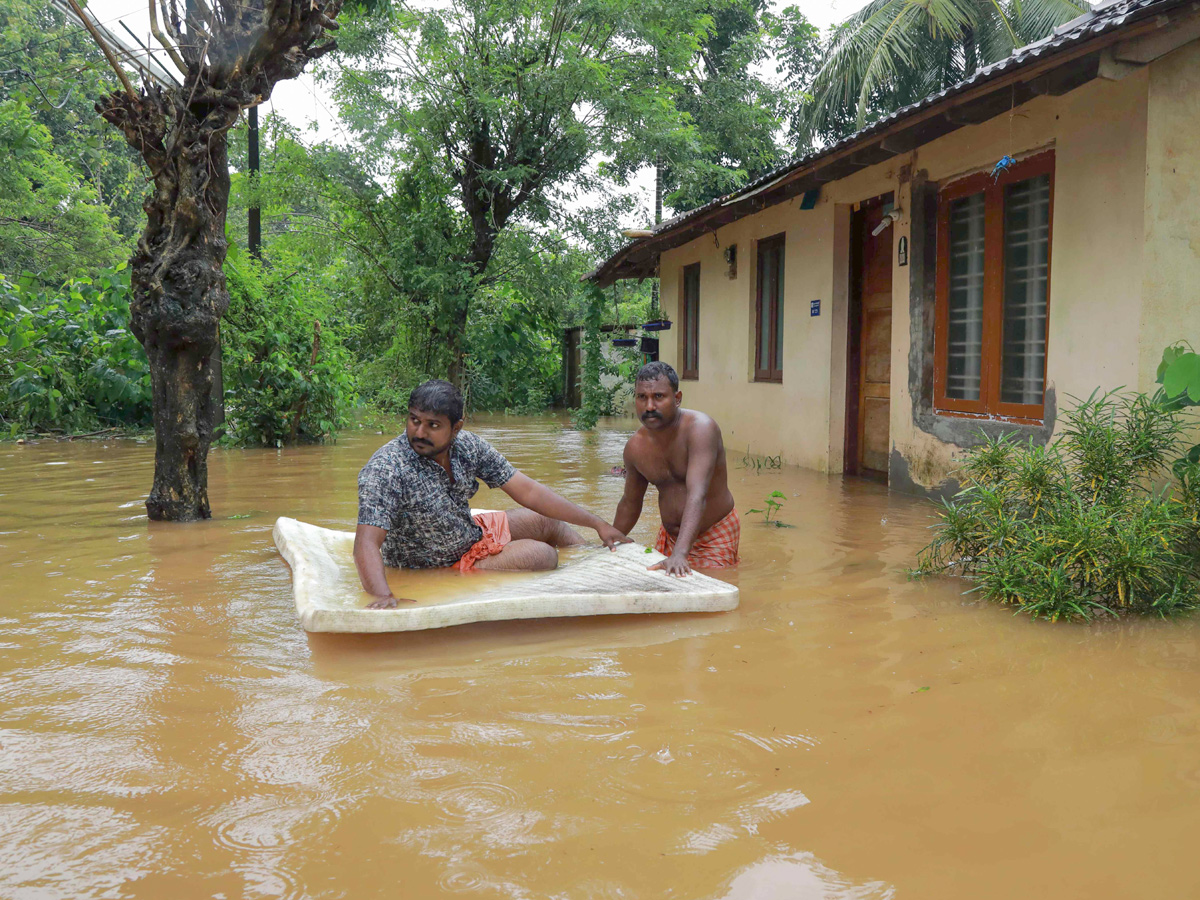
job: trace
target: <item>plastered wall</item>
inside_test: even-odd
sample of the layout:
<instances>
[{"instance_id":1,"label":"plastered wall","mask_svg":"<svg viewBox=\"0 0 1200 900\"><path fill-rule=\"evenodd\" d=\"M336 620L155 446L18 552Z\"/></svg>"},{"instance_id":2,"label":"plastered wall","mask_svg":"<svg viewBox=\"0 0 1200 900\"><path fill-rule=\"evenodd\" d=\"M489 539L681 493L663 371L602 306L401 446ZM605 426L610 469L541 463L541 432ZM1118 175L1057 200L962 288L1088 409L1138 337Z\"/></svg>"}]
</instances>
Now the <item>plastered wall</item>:
<instances>
[{"instance_id":1,"label":"plastered wall","mask_svg":"<svg viewBox=\"0 0 1200 900\"><path fill-rule=\"evenodd\" d=\"M1024 430L1042 441L1054 431L1058 407L1097 388L1151 387L1163 345L1186 336L1200 347L1200 148L1200 44L1192 44L1119 81L1095 80L1062 97L1043 96L986 123L963 128L913 152L825 186L814 210L799 210L799 198L767 209L662 255L661 268L663 306L677 322L681 269L692 262L701 263L700 379L683 383L685 403L708 411L720 422L730 450L783 456L785 462L836 473L843 469L850 214L855 203L892 191L902 214L892 229L893 244L908 236L910 265L901 267L894 252L891 427L893 488L920 491L953 490L954 457L973 442L980 426L992 430L1014 426L934 415L921 370L923 343L931 344L931 280L918 264L933 232L926 216L913 231L914 184L934 197L938 185L990 167L1003 155L1021 156L1052 148L1056 155L1048 345L1047 422ZM756 240L786 232L783 384L752 382ZM676 365L682 336L677 329L662 334L661 358ZM728 278L722 251L732 243L738 246L737 277ZM820 316L810 316L810 301L821 299Z\"/></svg>"},{"instance_id":2,"label":"plastered wall","mask_svg":"<svg viewBox=\"0 0 1200 900\"><path fill-rule=\"evenodd\" d=\"M1139 389L1151 390L1162 346L1184 339L1200 350L1200 42L1185 46L1150 65L1147 107L1145 205L1141 320L1140 325Z\"/></svg>"}]
</instances>

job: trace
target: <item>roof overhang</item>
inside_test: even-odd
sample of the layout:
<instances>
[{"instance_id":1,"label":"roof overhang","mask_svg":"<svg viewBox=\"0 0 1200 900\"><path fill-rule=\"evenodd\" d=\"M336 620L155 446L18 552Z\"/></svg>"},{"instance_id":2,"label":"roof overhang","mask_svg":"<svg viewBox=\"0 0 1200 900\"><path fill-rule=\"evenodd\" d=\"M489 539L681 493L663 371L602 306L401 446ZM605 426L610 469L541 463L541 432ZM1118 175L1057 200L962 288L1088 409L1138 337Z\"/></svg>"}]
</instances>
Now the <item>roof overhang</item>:
<instances>
[{"instance_id":1,"label":"roof overhang","mask_svg":"<svg viewBox=\"0 0 1200 900\"><path fill-rule=\"evenodd\" d=\"M843 141L792 162L737 191L659 225L650 237L636 238L584 278L604 288L621 279L640 279L656 276L661 254L749 215L915 149L963 127L982 123L1042 95L1062 95L1096 78L1117 80L1169 52L1200 37L1200 13L1192 0L1111 0L1061 27L1045 39L1017 50L1011 57L982 69L970 78L888 116Z\"/></svg>"}]
</instances>

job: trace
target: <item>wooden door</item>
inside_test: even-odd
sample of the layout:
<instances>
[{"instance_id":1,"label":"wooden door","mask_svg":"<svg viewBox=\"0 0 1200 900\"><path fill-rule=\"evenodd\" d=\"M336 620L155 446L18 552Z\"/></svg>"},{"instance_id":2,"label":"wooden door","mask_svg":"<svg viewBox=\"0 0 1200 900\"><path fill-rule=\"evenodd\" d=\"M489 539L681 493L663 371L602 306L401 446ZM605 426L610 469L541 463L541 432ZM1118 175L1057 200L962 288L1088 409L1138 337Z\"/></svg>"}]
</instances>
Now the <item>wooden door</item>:
<instances>
[{"instance_id":1,"label":"wooden door","mask_svg":"<svg viewBox=\"0 0 1200 900\"><path fill-rule=\"evenodd\" d=\"M860 242L855 255L858 271L854 280L857 294L852 309L858 319L851 331L857 342L850 355L852 360L857 356L857 370L850 373L856 395L852 400L857 409L856 433L853 443L854 457L848 461L859 474L887 477L890 452L890 387L891 365L893 226L889 224L877 235L871 234L885 219L885 212L892 204L879 202L863 208L859 213L855 239Z\"/></svg>"}]
</instances>

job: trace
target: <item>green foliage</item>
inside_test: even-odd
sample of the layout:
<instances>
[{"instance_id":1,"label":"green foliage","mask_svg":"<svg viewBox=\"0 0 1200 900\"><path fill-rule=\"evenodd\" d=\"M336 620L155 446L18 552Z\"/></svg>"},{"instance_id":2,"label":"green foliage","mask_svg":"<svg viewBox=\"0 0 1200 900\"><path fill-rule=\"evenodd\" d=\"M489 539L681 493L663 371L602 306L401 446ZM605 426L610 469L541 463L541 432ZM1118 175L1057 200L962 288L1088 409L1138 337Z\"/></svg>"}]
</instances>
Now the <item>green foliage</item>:
<instances>
[{"instance_id":1,"label":"green foliage","mask_svg":"<svg viewBox=\"0 0 1200 900\"><path fill-rule=\"evenodd\" d=\"M147 357L129 329L129 275L124 266L101 271L93 278L76 278L53 290L40 288L30 275L12 284L0 274L0 422L10 435L35 431L83 431L100 425L139 427L150 424L151 406Z\"/></svg>"},{"instance_id":2,"label":"green foliage","mask_svg":"<svg viewBox=\"0 0 1200 900\"><path fill-rule=\"evenodd\" d=\"M272 116L265 124L264 174L255 190L244 178L234 179L234 206L243 207L253 197L261 203L268 233L267 254L275 256L284 248L311 268L324 267L327 290L345 298L347 319L355 326L346 334L346 345L360 363L360 392L365 402L383 411L403 411L411 388L425 378L449 376L454 360L452 335L464 310L462 386L471 409L542 411L560 395L561 331L583 305L580 276L590 269L593 254L582 247L618 232L611 215L596 207L553 228L511 224L497 235L488 269L478 276L469 263L472 226L456 204L453 181L418 160L410 169L388 169L381 163L329 145L306 147ZM236 236L244 218L237 214L231 223Z\"/></svg>"},{"instance_id":3,"label":"green foliage","mask_svg":"<svg viewBox=\"0 0 1200 900\"><path fill-rule=\"evenodd\" d=\"M799 56L806 32L811 48L817 45L817 33L798 10L789 7L780 18L771 15L764 0L717 0L706 7L713 24L699 42L694 65L670 86L687 127L665 150L659 142L649 147L648 163L661 162L666 204L678 210L693 209L739 188L780 165L785 155L776 138L787 114L798 105L799 96L760 74L773 53L785 48Z\"/></svg>"},{"instance_id":4,"label":"green foliage","mask_svg":"<svg viewBox=\"0 0 1200 900\"><path fill-rule=\"evenodd\" d=\"M1162 386L1158 400L1174 409L1179 410L1200 406L1200 357L1185 343L1179 343L1165 348L1157 373L1156 382ZM1173 467L1176 476L1182 479L1200 463L1200 444L1195 444L1176 460Z\"/></svg>"},{"instance_id":5,"label":"green foliage","mask_svg":"<svg viewBox=\"0 0 1200 900\"><path fill-rule=\"evenodd\" d=\"M468 330L467 401L470 408L476 410L503 411L518 414L535 414L545 411L560 393L562 372L562 332L555 316L540 310L511 291L505 291L506 296L488 298L490 302L475 304Z\"/></svg>"},{"instance_id":6,"label":"green foliage","mask_svg":"<svg viewBox=\"0 0 1200 900\"><path fill-rule=\"evenodd\" d=\"M581 389L581 405L573 417L575 427L581 430L594 429L600 417L606 413L607 403L601 379L601 346L600 331L606 299L602 289L594 285L589 285L588 290L582 342Z\"/></svg>"},{"instance_id":7,"label":"green foliage","mask_svg":"<svg viewBox=\"0 0 1200 900\"><path fill-rule=\"evenodd\" d=\"M141 206L146 192L143 164L122 136L96 115L93 101L108 89L109 70L98 48L78 22L50 5L32 0L8 0L0 8L0 101L0 156L6 163L0 177L0 271L12 275L28 268L37 272L52 285L82 270L90 273L126 258L145 219Z\"/></svg>"},{"instance_id":8,"label":"green foliage","mask_svg":"<svg viewBox=\"0 0 1200 900\"><path fill-rule=\"evenodd\" d=\"M124 253L106 209L99 204L95 190L55 154L49 130L35 119L23 100L0 101L0 156L5 162L0 168L0 271L14 273L27 270L47 273L51 278L64 276L86 267L112 266Z\"/></svg>"},{"instance_id":9,"label":"green foliage","mask_svg":"<svg viewBox=\"0 0 1200 900\"><path fill-rule=\"evenodd\" d=\"M760 513L764 514L764 523L775 527L786 528L792 526L779 520L778 513L782 508L786 496L782 491L774 490L764 500L765 509L756 508L749 510L748 514Z\"/></svg>"},{"instance_id":10,"label":"green foliage","mask_svg":"<svg viewBox=\"0 0 1200 900\"><path fill-rule=\"evenodd\" d=\"M1200 354L1195 353L1186 343L1178 343L1164 349L1163 356L1157 371L1156 382L1161 385L1164 399L1171 402L1176 408L1182 408L1200 405Z\"/></svg>"},{"instance_id":11,"label":"green foliage","mask_svg":"<svg viewBox=\"0 0 1200 900\"><path fill-rule=\"evenodd\" d=\"M279 266L265 268L235 248L225 262L231 300L222 328L227 440L235 444L275 446L302 441L316 441L335 437L356 397L352 360L341 340L342 323L335 302L325 294L320 283L320 273L307 273L302 264L289 271Z\"/></svg>"},{"instance_id":12,"label":"green foliage","mask_svg":"<svg viewBox=\"0 0 1200 900\"><path fill-rule=\"evenodd\" d=\"M954 572L972 576L983 596L1046 619L1089 619L1098 614L1151 613L1164 616L1200 606L1200 465L1194 461L1177 469L1178 480L1165 486L1160 483L1179 454L1185 426L1179 411L1141 394L1113 393L1092 396L1064 414L1061 436L1048 448L1003 437L987 439L967 454L962 469L964 488L951 500L943 500L933 540L920 554L916 574Z\"/></svg>"}]
</instances>

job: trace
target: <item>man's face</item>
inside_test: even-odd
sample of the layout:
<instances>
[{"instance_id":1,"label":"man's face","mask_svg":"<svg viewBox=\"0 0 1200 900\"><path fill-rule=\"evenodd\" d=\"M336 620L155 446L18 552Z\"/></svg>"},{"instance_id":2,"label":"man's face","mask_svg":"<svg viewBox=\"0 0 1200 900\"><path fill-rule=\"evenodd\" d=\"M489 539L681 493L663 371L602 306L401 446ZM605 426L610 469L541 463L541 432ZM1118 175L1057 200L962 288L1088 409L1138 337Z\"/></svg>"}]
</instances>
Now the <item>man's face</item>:
<instances>
[{"instance_id":1,"label":"man's face","mask_svg":"<svg viewBox=\"0 0 1200 900\"><path fill-rule=\"evenodd\" d=\"M448 448L463 425L462 421L452 424L447 416L409 408L406 426L406 435L410 444L415 452L424 457L432 458L440 454Z\"/></svg>"},{"instance_id":2,"label":"man's face","mask_svg":"<svg viewBox=\"0 0 1200 900\"><path fill-rule=\"evenodd\" d=\"M661 376L653 381L640 381L635 384L635 408L638 417L647 428L657 429L669 426L677 419L682 392L674 390L666 377Z\"/></svg>"}]
</instances>

